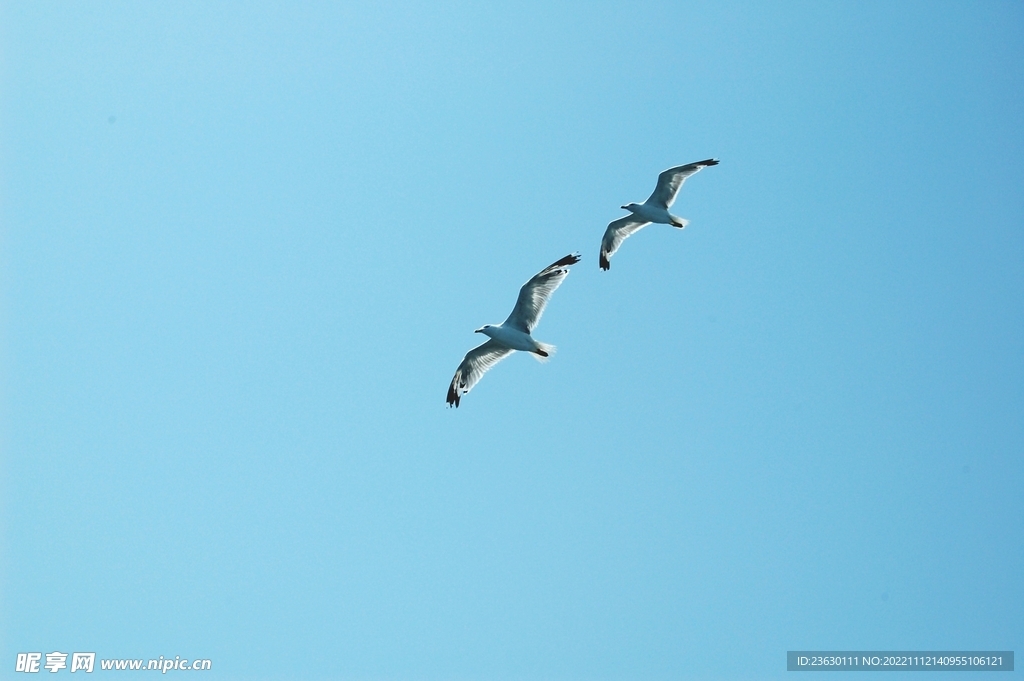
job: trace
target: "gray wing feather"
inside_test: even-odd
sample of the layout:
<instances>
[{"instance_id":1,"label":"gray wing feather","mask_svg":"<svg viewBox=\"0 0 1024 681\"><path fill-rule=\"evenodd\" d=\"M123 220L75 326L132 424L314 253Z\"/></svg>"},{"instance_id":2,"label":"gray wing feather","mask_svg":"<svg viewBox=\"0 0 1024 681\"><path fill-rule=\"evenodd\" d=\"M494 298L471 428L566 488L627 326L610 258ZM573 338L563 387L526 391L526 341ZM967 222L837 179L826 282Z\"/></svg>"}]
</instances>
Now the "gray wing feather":
<instances>
[{"instance_id":1,"label":"gray wing feather","mask_svg":"<svg viewBox=\"0 0 1024 681\"><path fill-rule=\"evenodd\" d=\"M539 321L551 295L558 288L569 272L568 267L578 262L580 258L579 254L571 254L557 261L540 272L522 286L516 303L511 313L502 325L511 326L527 333L531 333Z\"/></svg>"},{"instance_id":2,"label":"gray wing feather","mask_svg":"<svg viewBox=\"0 0 1024 681\"><path fill-rule=\"evenodd\" d=\"M602 240L599 262L601 269L607 270L610 266L609 259L618 249L624 240L650 223L638 219L632 214L609 223Z\"/></svg>"},{"instance_id":3,"label":"gray wing feather","mask_svg":"<svg viewBox=\"0 0 1024 681\"><path fill-rule=\"evenodd\" d=\"M667 209L673 204L679 191L686 179L706 167L716 165L720 162L716 159L709 159L702 161L683 165L668 169L659 174L657 185L654 191L645 203L658 206Z\"/></svg>"},{"instance_id":4,"label":"gray wing feather","mask_svg":"<svg viewBox=\"0 0 1024 681\"><path fill-rule=\"evenodd\" d=\"M469 392L489 369L514 351L490 338L489 340L467 353L456 371L449 388L447 398L448 405L458 407L462 395Z\"/></svg>"}]
</instances>

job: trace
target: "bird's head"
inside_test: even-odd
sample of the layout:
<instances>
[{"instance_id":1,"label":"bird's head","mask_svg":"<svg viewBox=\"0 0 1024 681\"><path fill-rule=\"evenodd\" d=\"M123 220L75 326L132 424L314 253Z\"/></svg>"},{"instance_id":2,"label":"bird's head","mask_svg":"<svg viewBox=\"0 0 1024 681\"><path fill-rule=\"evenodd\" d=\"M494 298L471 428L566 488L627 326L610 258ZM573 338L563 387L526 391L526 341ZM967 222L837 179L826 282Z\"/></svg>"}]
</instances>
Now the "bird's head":
<instances>
[{"instance_id":1,"label":"bird's head","mask_svg":"<svg viewBox=\"0 0 1024 681\"><path fill-rule=\"evenodd\" d=\"M634 203L629 203L631 204L623 205L621 207L622 209L627 210L631 212L635 212L635 210L638 206Z\"/></svg>"},{"instance_id":2,"label":"bird's head","mask_svg":"<svg viewBox=\"0 0 1024 681\"><path fill-rule=\"evenodd\" d=\"M484 325L484 326L480 328L475 330L474 333L483 333L489 335L489 330L493 327L490 325Z\"/></svg>"}]
</instances>

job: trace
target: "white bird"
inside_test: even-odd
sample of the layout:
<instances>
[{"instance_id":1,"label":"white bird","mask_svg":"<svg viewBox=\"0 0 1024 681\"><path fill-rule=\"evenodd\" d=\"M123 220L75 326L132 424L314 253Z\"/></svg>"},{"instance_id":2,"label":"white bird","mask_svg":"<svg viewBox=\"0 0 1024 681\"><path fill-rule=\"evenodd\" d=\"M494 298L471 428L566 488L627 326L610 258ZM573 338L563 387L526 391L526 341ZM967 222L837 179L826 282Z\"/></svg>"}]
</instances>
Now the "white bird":
<instances>
[{"instance_id":1,"label":"white bird","mask_svg":"<svg viewBox=\"0 0 1024 681\"><path fill-rule=\"evenodd\" d=\"M608 226L602 240L599 262L600 269L606 270L610 268L609 258L615 253L626 238L651 223L670 224L681 229L687 227L688 221L668 212L685 180L705 167L717 165L719 161L715 158L702 161L671 168L660 173L655 190L643 204L632 203L620 207L632 213L627 216L611 222Z\"/></svg>"},{"instance_id":2,"label":"white bird","mask_svg":"<svg viewBox=\"0 0 1024 681\"><path fill-rule=\"evenodd\" d=\"M456 371L447 393L447 405L458 407L462 396L470 391L489 369L516 350L532 353L541 362L555 351L555 346L536 341L530 334L538 323L551 296L569 273L569 267L580 260L579 254L571 254L557 261L534 276L521 287L517 301L509 317L500 325L486 325L474 331L491 337L488 341L468 352Z\"/></svg>"}]
</instances>

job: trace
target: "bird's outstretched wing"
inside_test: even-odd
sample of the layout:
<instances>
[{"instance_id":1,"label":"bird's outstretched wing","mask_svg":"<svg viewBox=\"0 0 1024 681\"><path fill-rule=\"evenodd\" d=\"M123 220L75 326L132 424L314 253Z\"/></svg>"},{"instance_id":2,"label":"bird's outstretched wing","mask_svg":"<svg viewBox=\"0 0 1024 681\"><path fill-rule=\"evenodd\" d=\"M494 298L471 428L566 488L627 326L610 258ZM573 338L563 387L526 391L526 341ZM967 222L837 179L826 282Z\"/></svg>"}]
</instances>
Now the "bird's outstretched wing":
<instances>
[{"instance_id":1,"label":"bird's outstretched wing","mask_svg":"<svg viewBox=\"0 0 1024 681\"><path fill-rule=\"evenodd\" d=\"M535 328L541 317L551 295L558 288L569 272L568 268L580 260L579 254L571 254L557 261L540 272L522 286L515 306L508 318L503 322L503 326L510 326L529 334Z\"/></svg>"},{"instance_id":2,"label":"bird's outstretched wing","mask_svg":"<svg viewBox=\"0 0 1024 681\"><path fill-rule=\"evenodd\" d=\"M706 167L716 165L720 162L716 159L708 159L703 161L683 165L668 169L659 174L657 185L654 191L645 203L667 209L672 205L680 188L686 179Z\"/></svg>"},{"instance_id":3,"label":"bird's outstretched wing","mask_svg":"<svg viewBox=\"0 0 1024 681\"><path fill-rule=\"evenodd\" d=\"M489 369L514 351L492 339L489 340L468 352L456 371L447 393L447 405L458 407L462 395L469 392Z\"/></svg>"},{"instance_id":4,"label":"bird's outstretched wing","mask_svg":"<svg viewBox=\"0 0 1024 681\"><path fill-rule=\"evenodd\" d=\"M614 221L609 224L603 237L601 245L599 263L601 269L606 270L610 268L609 259L618 249L624 240L650 223L639 219L632 214Z\"/></svg>"}]
</instances>

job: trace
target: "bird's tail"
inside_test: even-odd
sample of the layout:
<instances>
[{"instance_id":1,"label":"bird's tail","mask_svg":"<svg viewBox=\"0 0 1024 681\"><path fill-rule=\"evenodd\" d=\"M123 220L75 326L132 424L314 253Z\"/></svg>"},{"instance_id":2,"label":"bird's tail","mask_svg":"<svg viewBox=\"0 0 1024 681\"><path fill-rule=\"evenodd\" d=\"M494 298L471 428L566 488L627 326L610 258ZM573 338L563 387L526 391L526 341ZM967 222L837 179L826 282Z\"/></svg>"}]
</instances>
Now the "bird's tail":
<instances>
[{"instance_id":1,"label":"bird's tail","mask_svg":"<svg viewBox=\"0 0 1024 681\"><path fill-rule=\"evenodd\" d=\"M680 229L684 229L689 223L689 221L685 219L674 216L671 216L673 220L672 225Z\"/></svg>"},{"instance_id":2,"label":"bird's tail","mask_svg":"<svg viewBox=\"0 0 1024 681\"><path fill-rule=\"evenodd\" d=\"M551 354L552 356L556 351L556 346L544 343L538 341L537 343L539 347L536 351L531 352L531 355L540 362L546 362Z\"/></svg>"}]
</instances>

